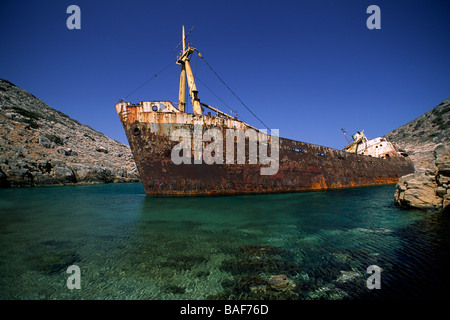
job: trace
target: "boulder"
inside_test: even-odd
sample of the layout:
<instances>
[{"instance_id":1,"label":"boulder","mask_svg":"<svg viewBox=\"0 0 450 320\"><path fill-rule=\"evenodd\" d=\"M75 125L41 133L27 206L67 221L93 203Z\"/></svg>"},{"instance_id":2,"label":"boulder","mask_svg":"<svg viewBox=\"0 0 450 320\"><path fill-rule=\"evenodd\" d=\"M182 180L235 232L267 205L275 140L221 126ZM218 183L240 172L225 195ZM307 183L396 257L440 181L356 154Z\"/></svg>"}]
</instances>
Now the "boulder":
<instances>
[{"instance_id":1,"label":"boulder","mask_svg":"<svg viewBox=\"0 0 450 320\"><path fill-rule=\"evenodd\" d=\"M46 137L44 136L40 136L39 139L39 144L45 148L51 148L52 144L50 140Z\"/></svg>"},{"instance_id":2,"label":"boulder","mask_svg":"<svg viewBox=\"0 0 450 320\"><path fill-rule=\"evenodd\" d=\"M70 148L61 148L57 149L57 152L66 156L77 156L78 154L78 153Z\"/></svg>"},{"instance_id":3,"label":"boulder","mask_svg":"<svg viewBox=\"0 0 450 320\"><path fill-rule=\"evenodd\" d=\"M98 146L100 147L96 147L96 151L103 153L108 154L108 150L102 146Z\"/></svg>"},{"instance_id":4,"label":"boulder","mask_svg":"<svg viewBox=\"0 0 450 320\"><path fill-rule=\"evenodd\" d=\"M449 208L450 202L450 195L448 192L445 196L444 194L443 201L443 209Z\"/></svg>"},{"instance_id":5,"label":"boulder","mask_svg":"<svg viewBox=\"0 0 450 320\"><path fill-rule=\"evenodd\" d=\"M52 169L53 173L53 176L56 180L57 182L65 184L66 183L73 183L77 182L76 178L72 170L66 167L56 167Z\"/></svg>"},{"instance_id":6,"label":"boulder","mask_svg":"<svg viewBox=\"0 0 450 320\"><path fill-rule=\"evenodd\" d=\"M444 187L440 186L439 187L438 186L436 190L436 194L438 197L442 197L442 199L447 192L447 189Z\"/></svg>"},{"instance_id":7,"label":"boulder","mask_svg":"<svg viewBox=\"0 0 450 320\"><path fill-rule=\"evenodd\" d=\"M408 208L416 208L426 210L444 210L449 204L449 197L450 163L450 147L444 144L438 146L434 151L434 155L435 159L428 169L417 169L414 173L401 177L397 184L394 198L397 205Z\"/></svg>"}]
</instances>

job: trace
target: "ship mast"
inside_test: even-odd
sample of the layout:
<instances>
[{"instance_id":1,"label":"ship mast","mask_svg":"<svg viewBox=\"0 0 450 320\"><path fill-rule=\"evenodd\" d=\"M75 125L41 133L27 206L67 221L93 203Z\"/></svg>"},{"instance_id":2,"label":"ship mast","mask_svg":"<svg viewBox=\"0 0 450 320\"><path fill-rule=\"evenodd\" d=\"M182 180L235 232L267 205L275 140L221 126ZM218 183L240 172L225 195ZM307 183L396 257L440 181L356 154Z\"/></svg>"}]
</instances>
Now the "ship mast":
<instances>
[{"instance_id":1,"label":"ship mast","mask_svg":"<svg viewBox=\"0 0 450 320\"><path fill-rule=\"evenodd\" d=\"M185 113L186 99L186 76L187 80L189 89L189 94L193 108L194 114L198 115L202 115L202 108L200 104L200 100L198 97L198 92L195 83L194 78L190 64L190 58L192 54L196 49L188 45L186 49L185 37L185 33L184 26L182 26L182 37L183 51L181 55L178 59L177 64L181 65L180 83L179 94L179 110Z\"/></svg>"},{"instance_id":2,"label":"ship mast","mask_svg":"<svg viewBox=\"0 0 450 320\"><path fill-rule=\"evenodd\" d=\"M178 63L181 64L180 86L179 91L179 100L178 109L183 112L185 112L186 100L186 76L185 65L180 63ZM186 50L185 43L185 33L184 24L182 27L182 34L183 54Z\"/></svg>"}]
</instances>

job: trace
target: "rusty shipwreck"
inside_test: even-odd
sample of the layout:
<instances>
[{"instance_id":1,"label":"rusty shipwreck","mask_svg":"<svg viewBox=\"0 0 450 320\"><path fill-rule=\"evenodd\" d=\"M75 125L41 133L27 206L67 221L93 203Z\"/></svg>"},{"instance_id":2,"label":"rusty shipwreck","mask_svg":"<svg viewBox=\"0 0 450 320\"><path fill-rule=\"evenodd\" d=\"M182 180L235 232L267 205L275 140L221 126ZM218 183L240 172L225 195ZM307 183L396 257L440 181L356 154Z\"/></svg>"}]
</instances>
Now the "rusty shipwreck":
<instances>
[{"instance_id":1,"label":"rusty shipwreck","mask_svg":"<svg viewBox=\"0 0 450 320\"><path fill-rule=\"evenodd\" d=\"M256 128L216 108L200 101L189 59L193 53L198 51L190 45L186 45L183 26L182 43L182 52L178 55L176 63L181 66L178 107L170 101L143 101L137 104L120 101L115 107L123 126L139 171L142 183L147 194L158 196L186 196L252 194L292 192L333 189L396 183L401 176L414 172L412 161L399 152L384 138L369 140L361 133L354 134L353 141L344 150L340 150L279 137L274 136ZM261 158L261 153L253 154L255 150L252 143L255 137L264 137L257 148L275 151L271 149L276 141L277 161L276 170L271 174L261 174L261 169L268 166L268 162ZM212 162L202 157L202 153L212 142L217 147L210 153L214 156L228 157L223 150L233 148L232 159ZM243 142L236 133L231 139L203 139L202 134L212 129L222 137L230 137L230 132L242 132ZM189 161L174 161L173 154L183 141L190 148L182 150L183 157ZM188 92L194 113L185 112ZM184 137L173 133L180 131L193 133ZM200 143L195 138L200 133ZM241 147L240 162L238 148ZM210 110L205 115L205 108Z\"/></svg>"}]
</instances>

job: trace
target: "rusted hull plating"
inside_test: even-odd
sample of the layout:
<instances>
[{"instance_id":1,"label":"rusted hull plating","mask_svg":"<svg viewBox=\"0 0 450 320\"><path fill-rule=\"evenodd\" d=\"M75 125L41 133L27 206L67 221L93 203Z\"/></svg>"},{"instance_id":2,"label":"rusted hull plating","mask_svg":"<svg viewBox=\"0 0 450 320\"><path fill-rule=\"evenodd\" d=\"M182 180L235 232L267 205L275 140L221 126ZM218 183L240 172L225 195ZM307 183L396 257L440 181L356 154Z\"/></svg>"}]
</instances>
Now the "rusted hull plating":
<instances>
[{"instance_id":1,"label":"rusted hull plating","mask_svg":"<svg viewBox=\"0 0 450 320\"><path fill-rule=\"evenodd\" d=\"M396 183L401 176L414 172L412 161L403 157L394 157L383 159L344 152L339 150L283 138L279 137L279 171L274 175L260 175L260 164L248 164L248 140L246 144L246 160L245 164L186 164L173 164L171 157L172 148L179 143L170 139L173 130L182 128L193 132L193 125L201 123L204 130L214 128L220 129L224 137L226 128L245 128L240 121L211 116L180 113L149 112L140 114L137 118L131 114L126 119L121 118L144 187L147 194L158 196L186 196L252 194L293 192L334 189ZM144 115L146 119L137 119Z\"/></svg>"}]
</instances>

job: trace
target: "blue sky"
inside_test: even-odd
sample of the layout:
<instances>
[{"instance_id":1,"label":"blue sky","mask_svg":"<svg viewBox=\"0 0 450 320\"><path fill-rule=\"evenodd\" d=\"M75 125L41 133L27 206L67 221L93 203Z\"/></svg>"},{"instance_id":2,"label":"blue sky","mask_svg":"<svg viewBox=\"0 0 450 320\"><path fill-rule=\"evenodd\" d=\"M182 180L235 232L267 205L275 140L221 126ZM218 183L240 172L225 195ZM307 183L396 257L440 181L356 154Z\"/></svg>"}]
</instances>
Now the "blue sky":
<instances>
[{"instance_id":1,"label":"blue sky","mask_svg":"<svg viewBox=\"0 0 450 320\"><path fill-rule=\"evenodd\" d=\"M369 138L381 136L423 114L450 96L450 1L311 0L307 1L266 0L188 1L50 0L40 1L0 0L0 26L2 42L0 53L0 76L30 92L54 108L118 141L128 144L114 107L116 103L173 61L170 67L127 99L130 103L145 100L178 100L179 66L175 64L176 54L173 50L181 39L181 24L188 30L196 26L188 38L220 76L269 128L281 130L279 136L340 149L347 144L341 128L350 134L363 129ZM219 81L202 60L193 55L191 64L196 77L200 100L229 113L229 106L238 111L238 117L259 128L264 128ZM381 8L381 30L370 30L366 27L367 7L374 4ZM68 30L66 8L73 3L81 8L81 30Z\"/></svg>"}]
</instances>

